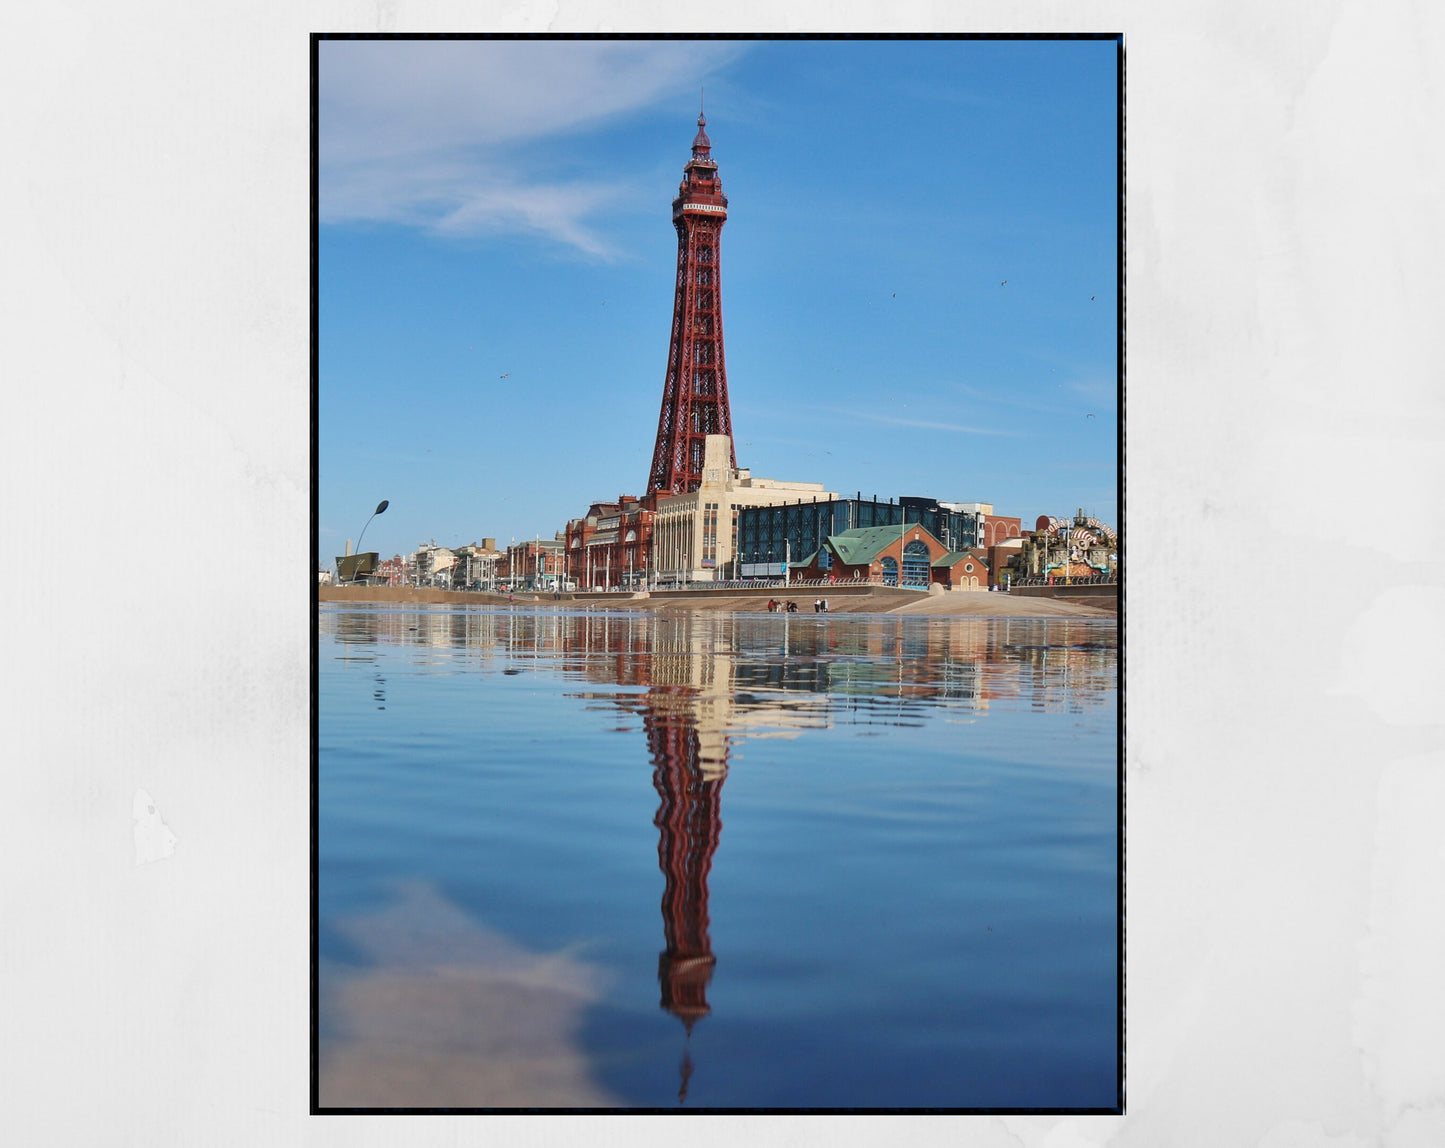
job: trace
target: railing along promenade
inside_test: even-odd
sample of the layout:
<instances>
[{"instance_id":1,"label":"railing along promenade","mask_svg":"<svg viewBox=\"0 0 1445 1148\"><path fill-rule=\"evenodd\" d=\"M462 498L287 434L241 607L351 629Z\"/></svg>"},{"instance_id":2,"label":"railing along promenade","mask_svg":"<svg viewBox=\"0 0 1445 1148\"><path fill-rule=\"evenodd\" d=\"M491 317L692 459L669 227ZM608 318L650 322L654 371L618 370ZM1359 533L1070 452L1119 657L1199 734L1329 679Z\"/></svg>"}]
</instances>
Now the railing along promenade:
<instances>
[{"instance_id":1,"label":"railing along promenade","mask_svg":"<svg viewBox=\"0 0 1445 1148\"><path fill-rule=\"evenodd\" d=\"M1016 587L1052 586L1056 588L1064 586L1097 585L1117 584L1118 578L1117 573L1077 577L1067 577L1059 575L1049 576L1034 576L1012 579L1010 585Z\"/></svg>"},{"instance_id":2,"label":"railing along promenade","mask_svg":"<svg viewBox=\"0 0 1445 1148\"><path fill-rule=\"evenodd\" d=\"M864 590L874 588L900 589L926 592L928 586L909 582L899 586L886 582L882 578L852 579L833 581L822 579L795 579L788 581L780 579L753 579L675 584L650 588L647 592L654 595L680 592L735 593L742 591L790 591L818 589L844 594L851 589Z\"/></svg>"}]
</instances>

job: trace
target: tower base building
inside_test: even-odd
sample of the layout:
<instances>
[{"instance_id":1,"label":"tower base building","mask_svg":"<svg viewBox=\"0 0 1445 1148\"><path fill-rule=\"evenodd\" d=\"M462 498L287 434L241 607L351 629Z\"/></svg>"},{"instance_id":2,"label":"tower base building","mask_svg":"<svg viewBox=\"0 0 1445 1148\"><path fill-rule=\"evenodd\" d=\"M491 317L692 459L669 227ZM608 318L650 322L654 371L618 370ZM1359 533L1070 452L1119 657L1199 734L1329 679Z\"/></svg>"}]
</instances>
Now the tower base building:
<instances>
[{"instance_id":1,"label":"tower base building","mask_svg":"<svg viewBox=\"0 0 1445 1148\"><path fill-rule=\"evenodd\" d=\"M652 535L652 568L654 585L668 586L687 583L731 580L743 577L737 557L740 516L746 509L804 501L826 502L837 498L820 483L790 482L752 477L750 470L731 467L731 440L725 435L711 435L706 438L701 481L697 489L689 493L656 496Z\"/></svg>"}]
</instances>

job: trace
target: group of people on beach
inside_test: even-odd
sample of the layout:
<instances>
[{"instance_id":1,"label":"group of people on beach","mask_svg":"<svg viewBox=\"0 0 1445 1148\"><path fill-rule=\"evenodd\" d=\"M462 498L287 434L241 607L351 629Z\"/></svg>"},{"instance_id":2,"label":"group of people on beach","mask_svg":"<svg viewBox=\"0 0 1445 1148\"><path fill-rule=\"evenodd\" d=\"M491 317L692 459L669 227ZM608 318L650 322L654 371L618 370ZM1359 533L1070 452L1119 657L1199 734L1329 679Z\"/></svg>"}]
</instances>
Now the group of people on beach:
<instances>
[{"instance_id":1,"label":"group of people on beach","mask_svg":"<svg viewBox=\"0 0 1445 1148\"><path fill-rule=\"evenodd\" d=\"M781 612L792 613L798 610L797 602L791 600L781 601L774 599L768 599L767 608L769 613ZM826 599L814 599L814 613L828 612L828 604Z\"/></svg>"}]
</instances>

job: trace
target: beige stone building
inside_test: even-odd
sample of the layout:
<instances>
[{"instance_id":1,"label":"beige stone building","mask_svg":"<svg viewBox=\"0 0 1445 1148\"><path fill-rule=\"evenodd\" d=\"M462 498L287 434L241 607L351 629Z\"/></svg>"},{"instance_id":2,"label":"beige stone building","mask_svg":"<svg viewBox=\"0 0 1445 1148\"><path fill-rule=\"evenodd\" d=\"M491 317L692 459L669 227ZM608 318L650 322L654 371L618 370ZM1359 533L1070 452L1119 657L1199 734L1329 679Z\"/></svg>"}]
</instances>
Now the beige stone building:
<instances>
[{"instance_id":1,"label":"beige stone building","mask_svg":"<svg viewBox=\"0 0 1445 1148\"><path fill-rule=\"evenodd\" d=\"M675 585L685 582L726 580L738 576L733 568L736 553L738 511L745 506L762 506L801 501L825 501L839 497L819 483L786 482L752 476L750 470L730 468L730 441L726 435L709 435L705 441L703 480L697 492L658 497L651 539L652 576L657 585Z\"/></svg>"}]
</instances>

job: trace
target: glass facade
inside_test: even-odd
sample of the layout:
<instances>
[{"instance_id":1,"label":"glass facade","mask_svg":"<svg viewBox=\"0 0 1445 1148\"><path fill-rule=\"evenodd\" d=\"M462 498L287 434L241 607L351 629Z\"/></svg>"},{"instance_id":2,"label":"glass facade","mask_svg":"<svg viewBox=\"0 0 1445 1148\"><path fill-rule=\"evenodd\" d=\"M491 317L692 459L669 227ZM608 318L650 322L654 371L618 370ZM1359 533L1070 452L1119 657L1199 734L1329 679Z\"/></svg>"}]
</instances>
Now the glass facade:
<instances>
[{"instance_id":1,"label":"glass facade","mask_svg":"<svg viewBox=\"0 0 1445 1148\"><path fill-rule=\"evenodd\" d=\"M894 503L856 498L741 508L734 554L739 577L781 576L785 556L798 563L816 552L827 537L850 529L880 526L902 526L905 512L908 523L920 523L951 550L967 549L979 545L976 514L946 510L930 499L907 498ZM926 584L928 577L926 569L920 584Z\"/></svg>"}]
</instances>

